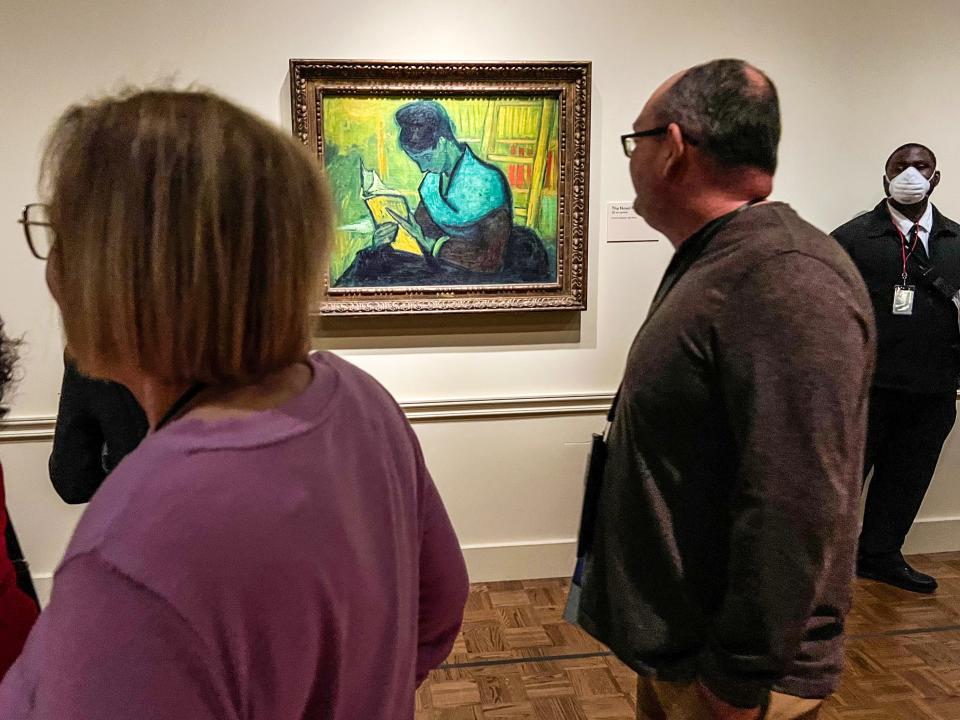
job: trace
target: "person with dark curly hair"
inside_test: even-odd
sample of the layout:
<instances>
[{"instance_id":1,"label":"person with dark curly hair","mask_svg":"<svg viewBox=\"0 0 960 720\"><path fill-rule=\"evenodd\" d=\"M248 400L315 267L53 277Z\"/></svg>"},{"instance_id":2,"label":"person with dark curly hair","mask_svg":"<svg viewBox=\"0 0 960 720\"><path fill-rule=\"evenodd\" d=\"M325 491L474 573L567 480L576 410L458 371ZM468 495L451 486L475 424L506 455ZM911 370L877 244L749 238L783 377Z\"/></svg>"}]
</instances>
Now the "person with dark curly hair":
<instances>
[{"instance_id":1,"label":"person with dark curly hair","mask_svg":"<svg viewBox=\"0 0 960 720\"><path fill-rule=\"evenodd\" d=\"M0 679L4 676L7 670L17 658L38 615L38 607L29 578L29 574L6 510L2 465L0 465L0 531L0 576ZM0 418L6 415L7 409L4 403L6 392L12 381L16 357L17 342L7 338L3 331L3 322L0 318Z\"/></svg>"}]
</instances>

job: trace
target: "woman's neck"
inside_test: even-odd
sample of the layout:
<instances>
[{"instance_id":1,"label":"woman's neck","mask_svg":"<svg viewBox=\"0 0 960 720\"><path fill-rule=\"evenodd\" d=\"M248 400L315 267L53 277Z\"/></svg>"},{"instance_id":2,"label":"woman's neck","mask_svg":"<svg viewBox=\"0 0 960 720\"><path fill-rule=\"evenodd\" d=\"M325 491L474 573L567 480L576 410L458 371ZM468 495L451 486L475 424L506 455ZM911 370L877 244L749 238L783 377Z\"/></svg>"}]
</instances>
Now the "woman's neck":
<instances>
[{"instance_id":1,"label":"woman's neck","mask_svg":"<svg viewBox=\"0 0 960 720\"><path fill-rule=\"evenodd\" d=\"M242 417L281 406L293 399L306 389L312 378L312 369L309 363L305 360L293 364L252 384L232 387L212 386L203 389L185 405L177 417L187 416L208 421ZM192 383L168 383L151 376L131 371L113 379L127 386L145 411L151 429L156 429L157 425L184 394L192 387Z\"/></svg>"},{"instance_id":2,"label":"woman's neck","mask_svg":"<svg viewBox=\"0 0 960 720\"><path fill-rule=\"evenodd\" d=\"M212 387L201 393L196 403L184 415L196 419L211 421L244 417L257 413L283 406L306 390L312 380L313 370L309 362L305 361L293 364L282 370L268 376L258 383L235 387Z\"/></svg>"}]
</instances>

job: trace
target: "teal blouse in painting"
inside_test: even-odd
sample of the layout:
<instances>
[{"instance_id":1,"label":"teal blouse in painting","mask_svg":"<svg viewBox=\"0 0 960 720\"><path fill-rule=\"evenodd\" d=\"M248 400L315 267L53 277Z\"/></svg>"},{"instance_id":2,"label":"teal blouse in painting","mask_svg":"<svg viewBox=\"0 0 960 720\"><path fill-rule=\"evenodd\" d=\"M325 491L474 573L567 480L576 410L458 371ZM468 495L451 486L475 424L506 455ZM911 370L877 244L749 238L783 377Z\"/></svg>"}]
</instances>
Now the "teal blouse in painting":
<instances>
[{"instance_id":1,"label":"teal blouse in painting","mask_svg":"<svg viewBox=\"0 0 960 720\"><path fill-rule=\"evenodd\" d=\"M468 146L464 146L464 153L451 174L445 190L441 187L442 174L427 172L420 186L419 193L423 204L433 220L444 232L451 236L463 235L469 231L473 225L497 209L506 209L512 217L512 195L505 176L499 169L480 160Z\"/></svg>"}]
</instances>

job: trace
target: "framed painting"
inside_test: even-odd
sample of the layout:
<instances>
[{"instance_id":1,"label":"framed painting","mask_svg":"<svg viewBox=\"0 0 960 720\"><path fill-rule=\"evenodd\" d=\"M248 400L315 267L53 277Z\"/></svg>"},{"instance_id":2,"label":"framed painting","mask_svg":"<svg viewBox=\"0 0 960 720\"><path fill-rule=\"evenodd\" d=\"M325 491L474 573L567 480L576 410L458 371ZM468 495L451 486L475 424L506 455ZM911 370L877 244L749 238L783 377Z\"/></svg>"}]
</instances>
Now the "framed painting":
<instances>
[{"instance_id":1,"label":"framed painting","mask_svg":"<svg viewBox=\"0 0 960 720\"><path fill-rule=\"evenodd\" d=\"M585 309L591 65L586 62L516 63L425 63L294 60L290 64L293 131L323 165L331 185L336 213L335 236L324 278L319 313L340 315Z\"/></svg>"}]
</instances>

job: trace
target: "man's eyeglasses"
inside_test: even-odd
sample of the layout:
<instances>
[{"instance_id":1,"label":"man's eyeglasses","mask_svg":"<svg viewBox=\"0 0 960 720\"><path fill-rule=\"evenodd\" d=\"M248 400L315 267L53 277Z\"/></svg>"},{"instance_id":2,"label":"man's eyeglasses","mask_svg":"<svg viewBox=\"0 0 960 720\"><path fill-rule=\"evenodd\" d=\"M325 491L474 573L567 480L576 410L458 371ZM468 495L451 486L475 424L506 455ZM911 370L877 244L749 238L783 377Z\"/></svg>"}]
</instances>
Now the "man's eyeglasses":
<instances>
[{"instance_id":1,"label":"man's eyeglasses","mask_svg":"<svg viewBox=\"0 0 960 720\"><path fill-rule=\"evenodd\" d=\"M639 138L663 135L667 133L669 126L660 126L653 129L635 132L620 136L624 152L627 157L631 157L637 145L637 141ZM681 129L681 135L686 142L691 145L697 145L698 141L688 135Z\"/></svg>"},{"instance_id":2,"label":"man's eyeglasses","mask_svg":"<svg viewBox=\"0 0 960 720\"><path fill-rule=\"evenodd\" d=\"M44 260L48 258L55 239L55 234L49 218L49 206L41 203L33 203L25 206L18 222L23 226L26 238L30 251L37 259Z\"/></svg>"}]
</instances>

